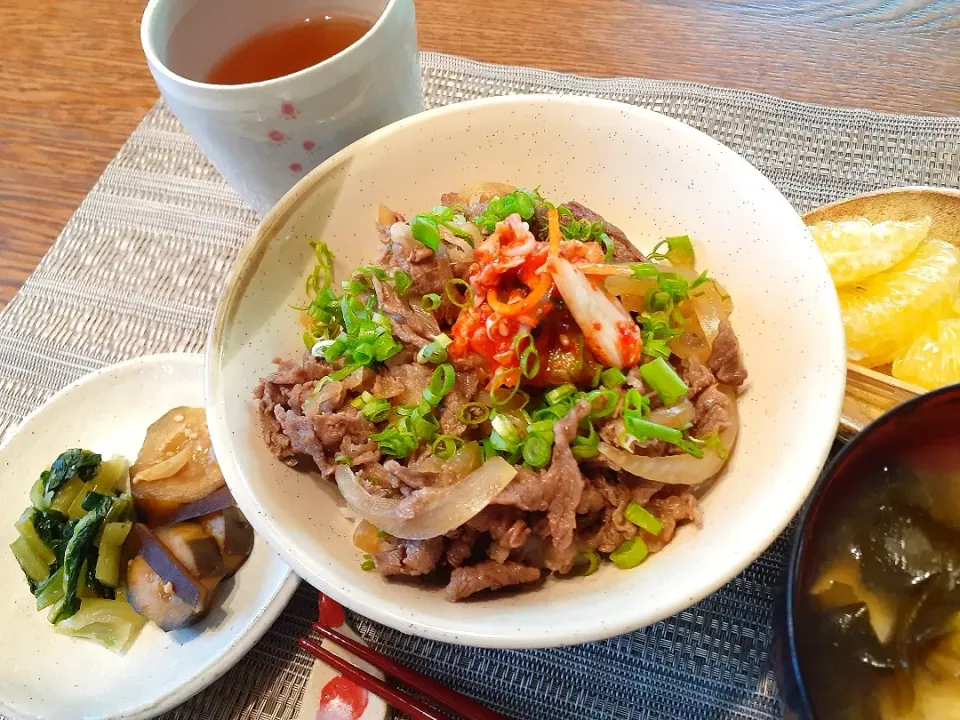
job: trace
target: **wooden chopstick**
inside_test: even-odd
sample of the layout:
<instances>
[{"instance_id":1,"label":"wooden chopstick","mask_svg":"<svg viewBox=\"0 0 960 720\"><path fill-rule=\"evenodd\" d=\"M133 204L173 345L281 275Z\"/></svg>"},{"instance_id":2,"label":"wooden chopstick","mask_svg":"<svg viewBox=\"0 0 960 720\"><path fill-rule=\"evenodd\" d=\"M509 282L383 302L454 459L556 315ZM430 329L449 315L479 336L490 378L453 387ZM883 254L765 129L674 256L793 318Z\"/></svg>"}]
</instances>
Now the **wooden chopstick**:
<instances>
[{"instance_id":1,"label":"wooden chopstick","mask_svg":"<svg viewBox=\"0 0 960 720\"><path fill-rule=\"evenodd\" d=\"M414 670L401 665L379 652L346 636L334 629L316 622L312 628L321 635L345 648L358 657L368 662L387 674L418 690L447 710L469 720L506 720L503 716Z\"/></svg>"},{"instance_id":2,"label":"wooden chopstick","mask_svg":"<svg viewBox=\"0 0 960 720\"><path fill-rule=\"evenodd\" d=\"M450 718L403 691L392 687L376 677L357 667L308 638L300 638L299 645L317 658L341 672L344 676L377 695L392 706L400 710L414 720L450 720Z\"/></svg>"}]
</instances>

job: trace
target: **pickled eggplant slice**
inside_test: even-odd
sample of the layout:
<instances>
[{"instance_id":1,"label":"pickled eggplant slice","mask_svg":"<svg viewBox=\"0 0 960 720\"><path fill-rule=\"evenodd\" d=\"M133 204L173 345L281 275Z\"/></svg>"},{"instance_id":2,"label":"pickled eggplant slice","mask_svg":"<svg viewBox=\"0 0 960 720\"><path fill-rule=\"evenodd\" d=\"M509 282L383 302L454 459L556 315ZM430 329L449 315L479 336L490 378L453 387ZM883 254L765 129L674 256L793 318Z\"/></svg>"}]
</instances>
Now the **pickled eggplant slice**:
<instances>
[{"instance_id":1,"label":"pickled eggplant slice","mask_svg":"<svg viewBox=\"0 0 960 720\"><path fill-rule=\"evenodd\" d=\"M131 560L127 568L127 599L135 611L152 621L165 631L169 631L184 627L198 620L203 615L175 593L170 582L165 580L146 562L143 557L138 555Z\"/></svg>"},{"instance_id":2,"label":"pickled eggplant slice","mask_svg":"<svg viewBox=\"0 0 960 720\"><path fill-rule=\"evenodd\" d=\"M137 553L127 566L127 588L128 598L132 606L165 630L175 629L203 617L210 608L213 587L217 582L205 583L196 578L172 552L145 525L137 523L128 537L129 548Z\"/></svg>"},{"instance_id":3,"label":"pickled eggplant slice","mask_svg":"<svg viewBox=\"0 0 960 720\"><path fill-rule=\"evenodd\" d=\"M231 576L242 566L253 550L254 540L254 533L252 528L241 511L235 507L231 507L203 517L200 521L219 546L223 559L225 576Z\"/></svg>"},{"instance_id":4,"label":"pickled eggplant slice","mask_svg":"<svg viewBox=\"0 0 960 720\"><path fill-rule=\"evenodd\" d=\"M204 526L199 522L184 522L155 529L154 535L183 565L197 579L215 578L219 580L224 574L224 562L219 544Z\"/></svg>"},{"instance_id":5,"label":"pickled eggplant slice","mask_svg":"<svg viewBox=\"0 0 960 720\"><path fill-rule=\"evenodd\" d=\"M168 524L182 507L203 499L226 486L212 449L203 408L176 407L168 412L149 427L136 462L130 467L131 489L137 510L150 527Z\"/></svg>"},{"instance_id":6,"label":"pickled eggplant slice","mask_svg":"<svg viewBox=\"0 0 960 720\"><path fill-rule=\"evenodd\" d=\"M170 524L191 520L229 508L235 507L235 501L228 487L223 487L209 495L190 503L180 506L168 520Z\"/></svg>"}]
</instances>

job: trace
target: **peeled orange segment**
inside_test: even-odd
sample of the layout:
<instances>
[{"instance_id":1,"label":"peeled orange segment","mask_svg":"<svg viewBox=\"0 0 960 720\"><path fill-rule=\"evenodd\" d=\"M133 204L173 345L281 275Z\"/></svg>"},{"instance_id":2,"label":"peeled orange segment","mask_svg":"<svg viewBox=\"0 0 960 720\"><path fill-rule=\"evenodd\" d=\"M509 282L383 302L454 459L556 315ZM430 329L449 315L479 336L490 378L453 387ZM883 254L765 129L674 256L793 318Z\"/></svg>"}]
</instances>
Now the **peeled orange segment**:
<instances>
[{"instance_id":1,"label":"peeled orange segment","mask_svg":"<svg viewBox=\"0 0 960 720\"><path fill-rule=\"evenodd\" d=\"M892 373L895 377L927 389L933 389L949 384L960 382L960 318L951 318L937 322L933 328L916 339L904 355L896 359L893 364Z\"/></svg>"},{"instance_id":2,"label":"peeled orange segment","mask_svg":"<svg viewBox=\"0 0 960 720\"><path fill-rule=\"evenodd\" d=\"M931 223L929 216L915 221L886 221L874 224L864 218L839 221L823 221L810 227L810 231L827 264L834 283L838 288L851 285L892 267L909 256L928 235Z\"/></svg>"},{"instance_id":3,"label":"peeled orange segment","mask_svg":"<svg viewBox=\"0 0 960 720\"><path fill-rule=\"evenodd\" d=\"M875 275L854 286L840 289L838 293L846 336L848 359L868 367L876 367L890 362L907 352L916 336L936 323L953 315L952 309L960 294L960 251L950 243L938 240L924 240L913 254L890 269Z\"/></svg>"}]
</instances>

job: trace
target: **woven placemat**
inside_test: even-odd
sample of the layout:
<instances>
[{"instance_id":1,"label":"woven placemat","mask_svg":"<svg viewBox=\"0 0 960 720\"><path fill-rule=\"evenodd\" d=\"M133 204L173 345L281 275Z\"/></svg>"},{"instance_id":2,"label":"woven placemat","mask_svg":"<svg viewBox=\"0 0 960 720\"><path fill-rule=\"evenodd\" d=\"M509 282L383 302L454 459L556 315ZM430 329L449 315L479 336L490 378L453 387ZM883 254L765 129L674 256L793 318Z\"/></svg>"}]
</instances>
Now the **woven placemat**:
<instances>
[{"instance_id":1,"label":"woven placemat","mask_svg":"<svg viewBox=\"0 0 960 720\"><path fill-rule=\"evenodd\" d=\"M202 351L211 314L234 256L258 220L203 156L162 102L147 115L89 194L35 272L0 317L0 435L62 386L101 366L134 356L169 351ZM788 543L786 534L738 578L703 602L649 628L603 642L546 651L492 651L451 646L407 636L355 616L356 629L375 647L512 717L581 720L589 718L762 719L782 717L771 666L771 613ZM905 184L960 185L960 118L909 117L813 106L757 94L686 83L630 79L587 79L527 69L486 65L428 52L422 56L425 101L428 108L491 95L541 92L591 95L643 106L683 120L731 147L760 169L800 210L874 188ZM316 615L315 593L304 585L270 632L230 673L166 717L183 720L288 719L296 717L311 662L295 646Z\"/></svg>"}]
</instances>

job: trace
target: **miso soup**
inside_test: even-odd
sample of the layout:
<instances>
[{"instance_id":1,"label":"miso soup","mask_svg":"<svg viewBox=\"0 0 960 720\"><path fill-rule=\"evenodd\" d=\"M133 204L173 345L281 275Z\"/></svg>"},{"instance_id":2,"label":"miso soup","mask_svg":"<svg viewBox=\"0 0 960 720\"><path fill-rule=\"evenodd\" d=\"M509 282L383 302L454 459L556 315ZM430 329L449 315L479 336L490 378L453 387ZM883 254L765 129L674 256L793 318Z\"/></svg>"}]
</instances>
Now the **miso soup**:
<instances>
[{"instance_id":1,"label":"miso soup","mask_svg":"<svg viewBox=\"0 0 960 720\"><path fill-rule=\"evenodd\" d=\"M795 620L797 641L805 684L818 720L960 720L960 435L951 430L953 417L923 438L914 433L898 442L874 444L882 449L874 456L857 458L841 488L824 497L813 521Z\"/></svg>"}]
</instances>

